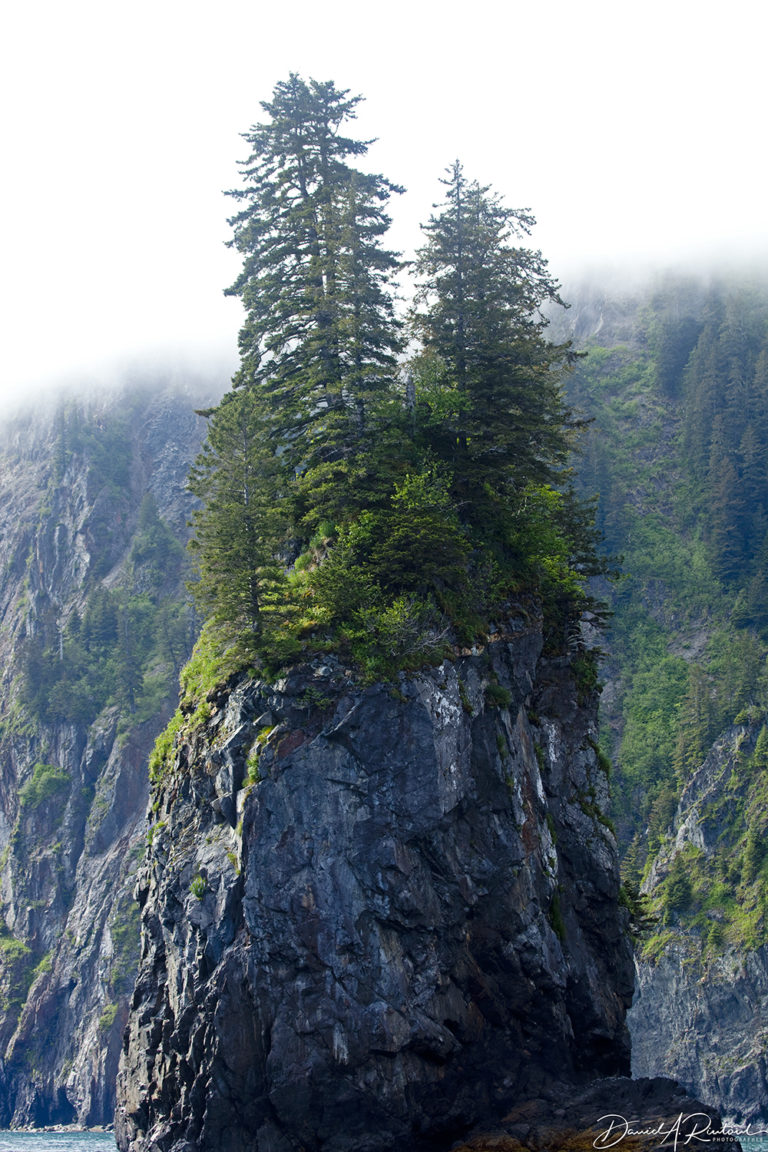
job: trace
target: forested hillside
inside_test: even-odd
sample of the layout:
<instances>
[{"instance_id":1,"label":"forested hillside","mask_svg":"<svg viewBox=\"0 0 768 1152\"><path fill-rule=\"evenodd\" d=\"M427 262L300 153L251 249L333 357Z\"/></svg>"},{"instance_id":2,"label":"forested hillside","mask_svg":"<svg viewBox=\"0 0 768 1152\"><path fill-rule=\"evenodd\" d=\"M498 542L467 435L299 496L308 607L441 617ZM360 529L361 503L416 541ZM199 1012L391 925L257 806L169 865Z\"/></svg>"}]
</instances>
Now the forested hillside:
<instances>
[{"instance_id":1,"label":"forested hillside","mask_svg":"<svg viewBox=\"0 0 768 1152\"><path fill-rule=\"evenodd\" d=\"M632 1014L636 1050L642 1053L642 1072L665 1071L718 1098L731 1110L762 1114L768 1103L765 1089L750 1089L749 1103L727 1084L743 1065L760 1081L760 1061L727 1017L725 991L718 1010L703 1008L695 984L735 978L726 960L760 950L768 938L767 767L768 654L768 287L762 282L668 278L642 293L612 298L595 293L576 294L572 325L586 353L568 384L572 404L595 420L586 433L578 483L599 495L598 521L610 549L623 555L623 576L616 586L603 588L614 612L607 643L601 741L614 762L613 806L629 888L644 879L655 924L641 945L643 1002L651 1012L653 972L664 970L663 1000L670 1016ZM751 1015L763 1021L766 1009L753 987ZM687 1028L699 1036L696 1044L682 1040Z\"/></svg>"},{"instance_id":2,"label":"forested hillside","mask_svg":"<svg viewBox=\"0 0 768 1152\"><path fill-rule=\"evenodd\" d=\"M609 551L623 556L623 577L614 588L605 587L614 613L610 635L609 694L604 702L605 734L619 765L615 802L623 839L641 846L639 830L649 820L651 842L669 821L680 790L715 738L747 706L765 703L763 672L768 634L767 532L768 484L768 291L759 287L671 279L644 297L608 302L599 332L582 343L588 351L568 382L569 397L592 420L578 465L579 486L599 497L597 520ZM587 326L597 326L595 316L577 301L575 312Z\"/></svg>"}]
</instances>

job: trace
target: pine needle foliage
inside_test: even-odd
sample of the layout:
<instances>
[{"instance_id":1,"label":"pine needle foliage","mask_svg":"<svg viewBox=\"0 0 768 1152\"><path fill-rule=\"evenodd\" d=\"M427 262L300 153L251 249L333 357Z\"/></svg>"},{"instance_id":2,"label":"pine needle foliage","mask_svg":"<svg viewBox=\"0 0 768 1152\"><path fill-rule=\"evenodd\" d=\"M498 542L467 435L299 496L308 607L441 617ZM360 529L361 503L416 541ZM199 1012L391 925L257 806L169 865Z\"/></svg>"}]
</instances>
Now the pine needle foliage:
<instances>
[{"instance_id":1,"label":"pine needle foliage","mask_svg":"<svg viewBox=\"0 0 768 1152\"><path fill-rule=\"evenodd\" d=\"M391 222L385 208L391 195L402 190L382 176L355 169L348 161L366 154L369 142L342 135L341 128L355 116L360 99L330 83L307 82L294 74L275 88L272 101L261 104L269 118L244 135L252 151L242 168L245 186L229 193L242 207L230 220L235 234L231 243L243 256L243 271L227 292L240 297L248 315L240 334L241 368L234 381L237 387L257 387L268 404L269 440L301 474L330 459L350 456L365 432L374 398L389 387L400 346L399 326L395 320L392 279L399 266L398 258L380 243Z\"/></svg>"},{"instance_id":2,"label":"pine needle foliage","mask_svg":"<svg viewBox=\"0 0 768 1152\"><path fill-rule=\"evenodd\" d=\"M355 167L371 143L346 134L361 100L347 91L292 74L262 106L266 118L244 135L252 152L242 167L244 186L230 193L240 208L230 221L244 268L228 292L241 298L247 314L240 336L241 363L230 392L209 416L209 438L192 474L191 488L202 504L195 518L196 598L203 616L227 643L272 669L311 650L338 650L371 679L442 656L447 644L475 640L512 596L533 591L544 597L560 639L574 637L574 623L589 602L583 587L588 574L602 569L589 510L570 491L566 465L575 426L562 398L561 381L573 358L569 345L548 342L543 308L560 299L542 256L523 244L534 222L530 213L508 209L492 191L466 179L458 161L449 172L446 201L425 227L425 243L414 266L420 282L411 321L417 349L403 365L403 332L395 313L394 277L400 270L399 258L385 246L388 199L403 190L386 178Z\"/></svg>"},{"instance_id":3,"label":"pine needle foliage","mask_svg":"<svg viewBox=\"0 0 768 1152\"><path fill-rule=\"evenodd\" d=\"M191 473L188 487L203 502L193 517L195 534L190 546L197 560L198 580L190 585L202 614L227 632L239 633L252 648L262 636L268 599L278 594L286 579L277 556L287 528L279 489L283 470L280 461L269 449L262 406L255 390L230 392L209 419L207 441Z\"/></svg>"},{"instance_id":4,"label":"pine needle foliage","mask_svg":"<svg viewBox=\"0 0 768 1152\"><path fill-rule=\"evenodd\" d=\"M548 323L542 311L548 303L563 304L542 254L522 245L535 222L529 211L509 209L492 190L466 178L457 160L444 180L446 200L424 228L426 242L417 255L416 272L420 282L413 324L437 370L437 384L454 393L458 402L446 428L443 420L431 422L442 441L451 440L458 478L475 504L482 505L485 490L506 504L510 492L531 483L552 483L569 452L569 417L561 391L562 370L572 357L569 344L553 345L543 336Z\"/></svg>"}]
</instances>

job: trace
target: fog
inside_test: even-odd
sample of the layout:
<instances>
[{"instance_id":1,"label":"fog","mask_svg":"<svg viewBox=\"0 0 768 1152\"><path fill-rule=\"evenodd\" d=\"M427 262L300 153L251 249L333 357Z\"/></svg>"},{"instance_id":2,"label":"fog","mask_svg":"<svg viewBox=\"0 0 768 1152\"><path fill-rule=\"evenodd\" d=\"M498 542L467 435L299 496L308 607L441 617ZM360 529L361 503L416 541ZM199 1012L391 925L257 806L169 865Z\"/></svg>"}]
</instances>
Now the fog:
<instances>
[{"instance_id":1,"label":"fog","mask_svg":"<svg viewBox=\"0 0 768 1152\"><path fill-rule=\"evenodd\" d=\"M461 12L431 0L364 7L345 0L317 6L305 0L271 13L247 0L166 0L115 6L98 0L41 0L6 12L1 75L4 155L0 219L3 337L0 395L18 401L58 382L99 381L153 365L212 374L226 382L235 365L240 304L222 294L239 270L238 257L225 246L230 205L221 190L238 185L237 161L246 155L240 134L261 117L259 104L292 69L364 94L357 127L361 137L378 137L369 164L409 189L393 206L392 244L409 256L420 241L419 226L440 194L439 176L456 155L470 176L491 184L515 207L531 207L540 222L533 239L564 281L667 264L766 263L768 240L763 184L763 52L767 17L756 5L740 0L725 6L688 1L615 4L615 0L478 3Z\"/></svg>"}]
</instances>

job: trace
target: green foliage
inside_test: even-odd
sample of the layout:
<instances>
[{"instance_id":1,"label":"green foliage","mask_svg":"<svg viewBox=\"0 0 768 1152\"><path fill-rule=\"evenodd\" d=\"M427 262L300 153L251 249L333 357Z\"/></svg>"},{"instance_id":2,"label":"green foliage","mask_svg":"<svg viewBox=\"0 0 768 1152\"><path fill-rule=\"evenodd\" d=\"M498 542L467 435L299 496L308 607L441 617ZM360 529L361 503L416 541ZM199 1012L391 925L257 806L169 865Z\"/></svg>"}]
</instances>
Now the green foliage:
<instances>
[{"instance_id":1,"label":"green foliage","mask_svg":"<svg viewBox=\"0 0 768 1152\"><path fill-rule=\"evenodd\" d=\"M207 881L199 874L193 878L190 884L190 892L198 900L202 901L207 891Z\"/></svg>"},{"instance_id":2,"label":"green foliage","mask_svg":"<svg viewBox=\"0 0 768 1152\"><path fill-rule=\"evenodd\" d=\"M168 745L163 756L159 754L156 762L150 766L150 779L153 783L162 776L166 763L166 758L170 749L170 745ZM147 833L146 840L147 847L151 848L153 844L155 836L159 834L167 825L167 821L158 821L149 825Z\"/></svg>"},{"instance_id":3,"label":"green foliage","mask_svg":"<svg viewBox=\"0 0 768 1152\"><path fill-rule=\"evenodd\" d=\"M639 953L641 960L645 963L655 963L668 949L669 945L675 941L675 933L669 928L665 928L658 932L651 933L642 943Z\"/></svg>"},{"instance_id":4,"label":"green foliage","mask_svg":"<svg viewBox=\"0 0 768 1152\"><path fill-rule=\"evenodd\" d=\"M234 231L232 244L243 256L243 270L228 292L240 296L248 316L239 337L242 362L235 384L256 391L268 426L268 440L292 475L301 476L300 489L318 489L311 499L316 508L330 490L330 505L338 505L344 465L355 458L360 441L375 428L374 404L394 376L400 340L393 304L392 282L399 260L381 244L390 222L385 209L390 196L402 190L383 177L353 167L349 161L366 154L369 143L346 136L342 130L354 118L360 99L328 82L320 83L293 75L276 85L271 102L261 103L267 118L244 135L252 151L242 168L244 187L230 193L241 208L231 221Z\"/></svg>"},{"instance_id":5,"label":"green foliage","mask_svg":"<svg viewBox=\"0 0 768 1152\"><path fill-rule=\"evenodd\" d=\"M125 584L108 588L98 581L90 586L81 611L73 611L63 628L55 615L41 619L39 631L20 645L23 704L28 713L44 722L91 724L106 706L116 706L138 724L158 713L189 650L193 623L187 606L179 600L178 587L183 551L159 516L152 500L144 500L137 530L132 538Z\"/></svg>"},{"instance_id":6,"label":"green foliage","mask_svg":"<svg viewBox=\"0 0 768 1152\"><path fill-rule=\"evenodd\" d=\"M553 844L556 845L558 840L556 828L551 812L547 809L546 816L546 822Z\"/></svg>"},{"instance_id":7,"label":"green foliage","mask_svg":"<svg viewBox=\"0 0 768 1152\"><path fill-rule=\"evenodd\" d=\"M156 783L162 778L169 766L175 739L181 728L184 721L181 711L177 710L166 726L157 737L149 758L149 777L151 782Z\"/></svg>"},{"instance_id":8,"label":"green foliage","mask_svg":"<svg viewBox=\"0 0 768 1152\"><path fill-rule=\"evenodd\" d=\"M190 489L203 503L193 516L195 535L191 545L197 564L197 580L189 585L201 612L225 633L253 646L263 633L265 612L285 581L278 554L286 535L284 511L280 499L281 464L268 447L268 430L259 396L252 390L230 393L210 418L206 444L191 474Z\"/></svg>"},{"instance_id":9,"label":"green foliage","mask_svg":"<svg viewBox=\"0 0 768 1152\"><path fill-rule=\"evenodd\" d=\"M110 974L110 987L115 998L127 995L133 986L140 950L140 915L138 906L130 890L124 892L111 913L108 925L113 945L113 953Z\"/></svg>"},{"instance_id":10,"label":"green foliage","mask_svg":"<svg viewBox=\"0 0 768 1152\"><path fill-rule=\"evenodd\" d=\"M74 458L81 457L86 464L95 489L107 486L113 493L125 492L130 486L130 474L132 441L128 415L122 411L110 410L100 412L96 420L89 418L79 401L64 401L59 406L55 417L56 439L53 452L54 460L54 479L57 484L63 480L67 467Z\"/></svg>"},{"instance_id":11,"label":"green foliage","mask_svg":"<svg viewBox=\"0 0 768 1152\"><path fill-rule=\"evenodd\" d=\"M116 1003L108 1003L103 1010L99 1019L98 1026L99 1032L104 1033L108 1032L112 1027L117 1016L118 1006Z\"/></svg>"},{"instance_id":12,"label":"green foliage","mask_svg":"<svg viewBox=\"0 0 768 1152\"><path fill-rule=\"evenodd\" d=\"M502 686L496 683L489 683L485 689L485 698L488 705L493 708L505 709L509 707L512 699L510 692Z\"/></svg>"},{"instance_id":13,"label":"green foliage","mask_svg":"<svg viewBox=\"0 0 768 1152\"><path fill-rule=\"evenodd\" d=\"M32 775L18 791L19 809L23 812L33 811L50 800L70 786L70 777L64 769L53 765L38 762L34 766Z\"/></svg>"},{"instance_id":14,"label":"green foliage","mask_svg":"<svg viewBox=\"0 0 768 1152\"><path fill-rule=\"evenodd\" d=\"M313 577L314 607L319 622L335 629L369 676L390 675L400 667L422 663L437 657L450 626L468 629L473 625L474 592L468 579L467 562L470 547L450 500L445 481L433 470L407 476L396 486L387 509L363 512L351 526L340 531L337 545Z\"/></svg>"},{"instance_id":15,"label":"green foliage","mask_svg":"<svg viewBox=\"0 0 768 1152\"><path fill-rule=\"evenodd\" d=\"M559 891L556 889L553 894L550 904L548 915L549 921L551 926L561 943L564 943L566 938L566 929L563 917Z\"/></svg>"},{"instance_id":16,"label":"green foliage","mask_svg":"<svg viewBox=\"0 0 768 1152\"><path fill-rule=\"evenodd\" d=\"M448 171L445 202L424 228L426 243L417 255L416 272L420 282L414 319L425 350L439 373L437 383L430 382L429 399L437 392L441 402L455 392L454 404L440 403L444 414L442 426L431 411L428 427L434 447L442 457L448 451L457 464L457 487L468 501L465 519L485 518L489 498L504 507L504 496L511 481L518 487L521 475L534 484L550 482L567 454L567 416L560 390L560 377L570 349L544 341L543 305L561 300L541 254L521 244L536 223L529 212L507 208L491 190L467 179L458 160Z\"/></svg>"},{"instance_id":17,"label":"green foliage","mask_svg":"<svg viewBox=\"0 0 768 1152\"><path fill-rule=\"evenodd\" d=\"M50 952L48 952L39 960L34 969L32 982L38 978L38 976L47 974L51 972L53 966Z\"/></svg>"},{"instance_id":18,"label":"green foliage","mask_svg":"<svg viewBox=\"0 0 768 1152\"><path fill-rule=\"evenodd\" d=\"M627 343L612 342L609 322L604 347L593 345L567 382L570 403L592 421L583 434L580 491L600 493L596 522L611 550L623 553L625 574L615 589L606 589L612 616L610 650L620 691L604 712L604 734L616 764L614 807L624 848L648 829L639 857L656 850L671 820L681 788L702 761L713 739L739 715L767 705L768 591L764 581L768 499L766 399L768 395L768 294L763 287L738 287L715 281L709 286L679 280L661 284L644 298L617 305L618 327Z\"/></svg>"},{"instance_id":19,"label":"green foliage","mask_svg":"<svg viewBox=\"0 0 768 1152\"><path fill-rule=\"evenodd\" d=\"M616 830L612 820L604 813L599 804L594 786L592 786L585 792L583 792L577 796L578 802L582 811L593 820L600 824L607 829L615 836Z\"/></svg>"},{"instance_id":20,"label":"green foliage","mask_svg":"<svg viewBox=\"0 0 768 1152\"><path fill-rule=\"evenodd\" d=\"M693 853L681 853L675 855L662 889L662 899L665 912L665 923L669 920L671 914L687 911L690 907L693 896L693 886L690 871L693 860Z\"/></svg>"},{"instance_id":21,"label":"green foliage","mask_svg":"<svg viewBox=\"0 0 768 1152\"><path fill-rule=\"evenodd\" d=\"M623 776L647 785L652 785L668 771L673 760L677 737L679 715L686 687L688 672L686 663L682 658L660 654L664 651L655 642L637 655L641 658L629 684L625 699L623 739L619 755Z\"/></svg>"},{"instance_id":22,"label":"green foliage","mask_svg":"<svg viewBox=\"0 0 768 1152\"><path fill-rule=\"evenodd\" d=\"M211 716L212 708L209 697L224 686L230 678L248 664L250 649L248 639L242 647L236 642L226 648L222 648L220 635L210 621L202 629L191 655L180 676L181 695L179 707L157 738L149 759L150 781L157 782L162 778L171 763L174 744L177 738L187 737Z\"/></svg>"},{"instance_id":23,"label":"green foliage","mask_svg":"<svg viewBox=\"0 0 768 1152\"><path fill-rule=\"evenodd\" d=\"M261 778L259 764L259 753L258 749L251 752L246 761L246 773L244 783L246 786L258 783Z\"/></svg>"},{"instance_id":24,"label":"green foliage","mask_svg":"<svg viewBox=\"0 0 768 1152\"><path fill-rule=\"evenodd\" d=\"M34 954L26 943L12 935L3 922L0 926L0 985L2 989L0 996L0 1009L11 1016L18 1016L23 1006L35 973Z\"/></svg>"},{"instance_id":25,"label":"green foliage","mask_svg":"<svg viewBox=\"0 0 768 1152\"><path fill-rule=\"evenodd\" d=\"M610 779L613 768L612 763L610 758L603 748L596 742L587 736L587 744L595 753L598 767L603 771L606 777Z\"/></svg>"},{"instance_id":26,"label":"green foliage","mask_svg":"<svg viewBox=\"0 0 768 1152\"><path fill-rule=\"evenodd\" d=\"M765 772L768 741L766 729L761 727L751 756L743 755L738 742L732 754L730 775L721 787L717 801L712 799L702 815L711 843L706 852L690 844L675 853L654 895L657 910L665 923L698 938L703 956L716 955L723 946L730 945L743 949L754 949L768 940L768 857L765 846L768 829L768 777ZM668 849L668 842L662 841L662 849Z\"/></svg>"},{"instance_id":27,"label":"green foliage","mask_svg":"<svg viewBox=\"0 0 768 1152\"><path fill-rule=\"evenodd\" d=\"M0 930L0 953L4 963L12 963L19 959L26 959L31 955L31 951L27 945L22 941L11 935L7 928L4 924L1 932Z\"/></svg>"},{"instance_id":28,"label":"green foliage","mask_svg":"<svg viewBox=\"0 0 768 1152\"><path fill-rule=\"evenodd\" d=\"M466 179L458 162L446 182L447 200L425 228L426 242L415 263L419 284L412 328L420 341L403 388L396 359L402 341L393 306L392 279L399 262L382 244L389 224L385 206L396 185L352 166L368 145L344 134L360 100L347 92L292 74L262 106L267 117L245 134L252 151L244 166L232 243L243 256L242 272L229 291L242 299L247 318L240 335L241 365L229 394L209 413L208 440L192 473L190 488L200 501L192 546L198 570L192 593L220 647L269 674L315 651L339 650L367 681L442 658L449 645L473 643L487 635L488 621L522 591L538 593L544 601L550 651L565 651L583 610L597 608L584 589L589 576L604 572L590 508L576 497L564 468L575 424L563 398L561 380L573 357L569 346L547 341L544 307L561 301L542 256L523 244L534 222L529 213L509 209L488 189Z\"/></svg>"},{"instance_id":29,"label":"green foliage","mask_svg":"<svg viewBox=\"0 0 768 1152\"><path fill-rule=\"evenodd\" d=\"M223 651L215 628L209 625L203 627L189 659L180 675L181 695L181 704L185 713L216 690L222 687L231 676L241 667L244 653L235 645Z\"/></svg>"},{"instance_id":30,"label":"green foliage","mask_svg":"<svg viewBox=\"0 0 768 1152\"><path fill-rule=\"evenodd\" d=\"M576 653L571 660L571 668L576 684L580 700L584 701L597 691L599 686L598 665L598 655L592 650L584 650Z\"/></svg>"},{"instance_id":31,"label":"green foliage","mask_svg":"<svg viewBox=\"0 0 768 1152\"><path fill-rule=\"evenodd\" d=\"M257 784L261 779L261 773L259 763L260 757L271 733L274 729L274 726L270 725L264 727L257 733L256 740L246 760L246 774L244 782L245 786ZM306 707L310 707L309 703Z\"/></svg>"},{"instance_id":32,"label":"green foliage","mask_svg":"<svg viewBox=\"0 0 768 1152\"><path fill-rule=\"evenodd\" d=\"M653 911L650 898L641 892L637 884L631 880L625 879L622 883L619 894L619 903L627 909L629 920L629 932L635 944L649 936L660 919Z\"/></svg>"},{"instance_id":33,"label":"green foliage","mask_svg":"<svg viewBox=\"0 0 768 1152\"><path fill-rule=\"evenodd\" d=\"M756 879L766 855L766 847L763 837L751 826L747 831L743 850L742 863L742 880L747 886Z\"/></svg>"},{"instance_id":34,"label":"green foliage","mask_svg":"<svg viewBox=\"0 0 768 1152\"><path fill-rule=\"evenodd\" d=\"M138 593L155 594L160 589L168 585L174 592L180 579L184 557L184 550L160 515L154 498L150 492L143 497L139 511L138 524L132 539L128 556L134 590Z\"/></svg>"}]
</instances>

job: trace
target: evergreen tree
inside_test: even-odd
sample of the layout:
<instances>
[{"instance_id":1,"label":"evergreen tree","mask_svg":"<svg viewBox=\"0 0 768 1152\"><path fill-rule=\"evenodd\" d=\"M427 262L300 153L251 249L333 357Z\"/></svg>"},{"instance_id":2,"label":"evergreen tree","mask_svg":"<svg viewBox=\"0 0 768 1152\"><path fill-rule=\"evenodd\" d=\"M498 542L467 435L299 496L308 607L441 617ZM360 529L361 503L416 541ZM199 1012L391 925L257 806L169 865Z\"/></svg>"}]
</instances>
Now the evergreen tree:
<instances>
[{"instance_id":1,"label":"evergreen tree","mask_svg":"<svg viewBox=\"0 0 768 1152\"><path fill-rule=\"evenodd\" d=\"M664 394L671 397L678 397L686 365L700 333L700 325L694 316L677 317L665 316L659 323L655 334L657 343L656 364L656 376L659 386Z\"/></svg>"},{"instance_id":2,"label":"evergreen tree","mask_svg":"<svg viewBox=\"0 0 768 1152\"><path fill-rule=\"evenodd\" d=\"M255 390L230 392L216 410L210 413L207 441L192 471L188 487L203 503L194 515L195 537L190 545L197 560L198 579L190 586L200 611L226 632L245 637L246 646L262 636L265 600L282 581L279 551L285 540L284 506L280 498L281 465L267 445L262 404Z\"/></svg>"},{"instance_id":3,"label":"evergreen tree","mask_svg":"<svg viewBox=\"0 0 768 1152\"><path fill-rule=\"evenodd\" d=\"M295 74L275 87L272 101L261 104L269 118L244 135L252 150L242 168L246 187L229 193L243 206L230 222L234 230L233 246L243 255L243 270L228 292L241 298L247 314L240 336L241 366L234 385L257 388L263 397L270 444L300 473L331 459L346 458L353 452L367 426L372 399L387 388L394 372L400 336L394 317L391 280L399 264L394 254L382 248L381 239L391 223L385 209L391 193L402 191L381 175L362 172L349 164L350 159L364 155L370 142L343 136L342 129L355 115L360 99L328 82L305 81Z\"/></svg>"},{"instance_id":4,"label":"evergreen tree","mask_svg":"<svg viewBox=\"0 0 768 1152\"><path fill-rule=\"evenodd\" d=\"M544 305L562 302L541 254L518 243L529 234L535 220L528 212L507 208L488 188L467 180L457 160L444 183L447 190L445 202L424 228L427 240L417 256L416 271L420 279L415 325L442 389L454 393L453 411L434 428L446 446L450 442L457 475L464 487L465 508L470 515L490 492L504 505L530 483L548 483L555 478L568 450L568 415L560 392L561 375L571 356L568 345L553 345L545 339Z\"/></svg>"},{"instance_id":5,"label":"evergreen tree","mask_svg":"<svg viewBox=\"0 0 768 1152\"><path fill-rule=\"evenodd\" d=\"M691 665L689 673L689 681L687 693L681 705L676 745L673 760L673 766L678 783L681 787L703 760L712 734L712 723L713 705L710 680L704 670L699 665Z\"/></svg>"},{"instance_id":6,"label":"evergreen tree","mask_svg":"<svg viewBox=\"0 0 768 1152\"><path fill-rule=\"evenodd\" d=\"M391 283L399 261L381 243L390 221L385 209L390 195L401 190L383 177L358 170L349 161L366 153L369 143L342 134L361 100L327 82L305 81L293 73L262 106L268 117L245 134L252 152L243 166L244 188L230 192L241 208L230 221L235 233L231 243L243 256L243 270L227 293L241 297L247 316L239 337L241 362L230 393L210 415L209 439L193 473L191 488L204 505L195 518L199 581L194 587L197 604L205 616L258 639L263 632L265 602L281 583L285 590L284 566L325 518L337 526L370 500L372 487L386 485L374 466L387 438L378 425L387 406L400 343Z\"/></svg>"},{"instance_id":7,"label":"evergreen tree","mask_svg":"<svg viewBox=\"0 0 768 1152\"><path fill-rule=\"evenodd\" d=\"M382 244L393 183L352 166L368 145L343 134L360 101L345 91L292 75L263 106L268 118L245 135L251 148L234 218L234 245L243 255L243 271L228 292L241 297L247 316L239 338L242 361L231 391L210 415L209 436L189 485L203 504L195 519L199 580L193 588L199 608L221 633L244 637L250 650L274 659L277 649L294 657L308 642L336 643L371 674L439 653L447 633L472 641L513 588L539 588L564 636L585 604L582 581L597 569L591 518L568 491L555 491L569 445L569 415L561 399L560 380L571 350L546 342L543 308L560 298L541 255L517 244L534 223L529 213L512 211L454 166L443 213L431 220L417 266L421 277L417 326L423 341L417 393L398 386L396 357L401 343L391 284L398 260Z\"/></svg>"}]
</instances>

